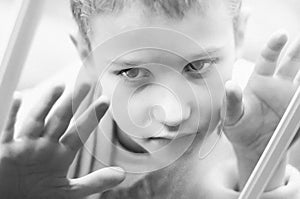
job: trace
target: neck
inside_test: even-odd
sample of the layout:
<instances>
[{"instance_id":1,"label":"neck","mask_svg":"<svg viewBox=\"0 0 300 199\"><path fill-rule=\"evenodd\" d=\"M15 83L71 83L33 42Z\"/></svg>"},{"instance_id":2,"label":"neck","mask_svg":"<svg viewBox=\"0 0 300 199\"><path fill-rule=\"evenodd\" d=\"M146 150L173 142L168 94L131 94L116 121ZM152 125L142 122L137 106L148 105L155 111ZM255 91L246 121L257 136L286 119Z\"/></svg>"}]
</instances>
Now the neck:
<instances>
[{"instance_id":1,"label":"neck","mask_svg":"<svg viewBox=\"0 0 300 199\"><path fill-rule=\"evenodd\" d=\"M128 177L136 178L133 183L128 181L121 186L113 190L109 191L104 194L109 198L120 198L124 199L135 198L184 198L192 193L196 189L192 189L197 182L197 178L193 177L196 175L197 176L199 161L197 156L189 157L183 156L169 166L159 170L148 173L138 175L136 174L128 174L127 178Z\"/></svg>"}]
</instances>

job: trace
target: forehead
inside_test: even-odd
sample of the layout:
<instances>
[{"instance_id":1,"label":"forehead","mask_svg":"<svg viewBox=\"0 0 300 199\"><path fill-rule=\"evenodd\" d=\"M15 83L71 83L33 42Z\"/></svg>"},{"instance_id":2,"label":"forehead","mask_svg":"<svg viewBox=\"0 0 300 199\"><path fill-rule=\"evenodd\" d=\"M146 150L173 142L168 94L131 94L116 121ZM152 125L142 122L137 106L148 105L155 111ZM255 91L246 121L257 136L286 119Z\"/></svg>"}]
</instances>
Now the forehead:
<instances>
[{"instance_id":1,"label":"forehead","mask_svg":"<svg viewBox=\"0 0 300 199\"><path fill-rule=\"evenodd\" d=\"M206 7L205 13L202 13L191 10L181 19L171 19L164 16L158 16L150 13L144 12L138 4L125 8L120 12L116 14L99 15L92 18L90 23L92 29L91 44L94 49L99 45L121 34L131 31L131 36L125 39L127 40L119 43L119 45L134 45L137 49L139 43L143 43L147 40L151 41L151 47L155 47L154 43L157 44L158 48L162 45L167 49L177 48L179 45L186 54L192 54L195 50L195 45L190 42L186 42L181 39L177 39L176 34L145 34L145 31L132 31L133 30L146 28L166 29L169 31L177 32L191 39L198 45L196 48L209 49L213 47L221 47L231 42L233 38L233 29L232 20L228 13L224 4L214 0L207 9ZM166 47L166 39L174 42L169 42Z\"/></svg>"}]
</instances>

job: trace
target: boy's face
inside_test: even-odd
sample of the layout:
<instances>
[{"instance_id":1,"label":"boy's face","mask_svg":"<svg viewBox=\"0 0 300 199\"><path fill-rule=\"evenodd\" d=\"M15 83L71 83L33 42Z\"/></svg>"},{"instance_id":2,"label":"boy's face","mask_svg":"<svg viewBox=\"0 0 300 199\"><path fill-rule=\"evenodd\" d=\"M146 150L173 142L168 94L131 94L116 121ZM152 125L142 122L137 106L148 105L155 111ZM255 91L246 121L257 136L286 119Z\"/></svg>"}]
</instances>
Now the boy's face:
<instances>
[{"instance_id":1,"label":"boy's face","mask_svg":"<svg viewBox=\"0 0 300 199\"><path fill-rule=\"evenodd\" d=\"M231 78L232 68L236 58L233 23L224 5L217 1L201 14L191 11L181 20L171 20L165 17L142 13L141 9L138 4L125 9L116 15L95 16L91 22L93 33L91 43L94 50L92 54L94 66L92 67L102 87L102 94L112 99L111 112L121 131L148 151L155 151L176 137L177 143L187 143L186 139L197 135L201 137L215 128L219 121L219 111L222 103L224 92L224 82ZM179 145L165 149L171 152Z\"/></svg>"}]
</instances>

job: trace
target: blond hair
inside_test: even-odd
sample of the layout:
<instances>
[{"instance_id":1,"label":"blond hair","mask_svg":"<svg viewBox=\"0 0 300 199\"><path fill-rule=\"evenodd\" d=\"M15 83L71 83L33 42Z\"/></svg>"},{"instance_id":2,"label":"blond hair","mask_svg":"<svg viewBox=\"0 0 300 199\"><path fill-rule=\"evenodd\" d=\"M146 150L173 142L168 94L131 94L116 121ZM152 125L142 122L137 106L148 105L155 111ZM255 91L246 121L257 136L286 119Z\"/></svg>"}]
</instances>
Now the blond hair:
<instances>
[{"instance_id":1,"label":"blond hair","mask_svg":"<svg viewBox=\"0 0 300 199\"><path fill-rule=\"evenodd\" d=\"M143 5L144 7L152 12L160 14L173 19L180 19L184 17L187 11L191 9L197 9L201 11L205 10L206 3L211 0L70 0L71 4L71 8L73 16L78 26L80 35L89 43L88 35L91 30L89 23L90 17L96 15L101 14L105 14L116 13L122 10L126 6L131 4L137 1ZM234 21L232 22L236 23L236 17L240 11L241 5L242 0L226 0L227 5L229 9L230 13L233 17Z\"/></svg>"}]
</instances>

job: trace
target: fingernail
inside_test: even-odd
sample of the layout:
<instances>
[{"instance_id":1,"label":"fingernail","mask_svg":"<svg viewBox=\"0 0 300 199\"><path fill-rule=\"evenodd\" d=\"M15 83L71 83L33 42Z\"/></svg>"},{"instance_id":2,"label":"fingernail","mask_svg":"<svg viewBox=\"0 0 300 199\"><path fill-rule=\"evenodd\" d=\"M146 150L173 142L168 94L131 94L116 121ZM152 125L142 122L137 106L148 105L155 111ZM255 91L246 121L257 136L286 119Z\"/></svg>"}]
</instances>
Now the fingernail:
<instances>
[{"instance_id":1,"label":"fingernail","mask_svg":"<svg viewBox=\"0 0 300 199\"><path fill-rule=\"evenodd\" d=\"M288 37L286 31L282 30L281 30L279 31L278 31L272 35L272 38L268 44L268 46L271 50L276 51L277 51L281 50L283 46L287 43Z\"/></svg>"},{"instance_id":2,"label":"fingernail","mask_svg":"<svg viewBox=\"0 0 300 199\"><path fill-rule=\"evenodd\" d=\"M59 95L63 93L65 89L65 85L57 85L56 87L55 85L54 91L55 95Z\"/></svg>"},{"instance_id":3,"label":"fingernail","mask_svg":"<svg viewBox=\"0 0 300 199\"><path fill-rule=\"evenodd\" d=\"M228 83L227 81L225 85L226 91L226 96L228 100L228 101L230 104L234 104L239 102L241 101L243 96L242 97L242 92L237 84L232 81L228 81Z\"/></svg>"},{"instance_id":4,"label":"fingernail","mask_svg":"<svg viewBox=\"0 0 300 199\"><path fill-rule=\"evenodd\" d=\"M85 83L84 83L80 85L78 90L75 95L76 97L78 94L79 98L79 102L77 103L81 103L81 100L83 100L89 92L91 88L91 86L89 84Z\"/></svg>"},{"instance_id":5,"label":"fingernail","mask_svg":"<svg viewBox=\"0 0 300 199\"><path fill-rule=\"evenodd\" d=\"M109 168L111 168L111 169L116 171L120 173L125 173L124 169L120 168L122 167L113 166Z\"/></svg>"},{"instance_id":6,"label":"fingernail","mask_svg":"<svg viewBox=\"0 0 300 199\"><path fill-rule=\"evenodd\" d=\"M80 87L82 87L79 89L84 90L88 90L88 92L91 88L91 85L90 84L85 82L86 83L82 83Z\"/></svg>"},{"instance_id":7,"label":"fingernail","mask_svg":"<svg viewBox=\"0 0 300 199\"><path fill-rule=\"evenodd\" d=\"M97 100L100 101L103 103L105 103L109 104L110 102L109 98L107 96L103 95Z\"/></svg>"},{"instance_id":8,"label":"fingernail","mask_svg":"<svg viewBox=\"0 0 300 199\"><path fill-rule=\"evenodd\" d=\"M22 93L18 91L15 91L13 95L13 99L20 100L21 100L22 96Z\"/></svg>"},{"instance_id":9,"label":"fingernail","mask_svg":"<svg viewBox=\"0 0 300 199\"><path fill-rule=\"evenodd\" d=\"M298 37L295 41L291 48L292 48L292 49L289 54L289 58L290 56L293 60L297 61L300 60L300 37Z\"/></svg>"},{"instance_id":10,"label":"fingernail","mask_svg":"<svg viewBox=\"0 0 300 199\"><path fill-rule=\"evenodd\" d=\"M109 104L105 102L103 102L101 101L96 107L95 109L98 122L99 121L100 121L105 114L109 106Z\"/></svg>"},{"instance_id":11,"label":"fingernail","mask_svg":"<svg viewBox=\"0 0 300 199\"><path fill-rule=\"evenodd\" d=\"M236 87L235 83L232 81L228 81L225 83L225 87L227 91L230 91L235 89Z\"/></svg>"},{"instance_id":12,"label":"fingernail","mask_svg":"<svg viewBox=\"0 0 300 199\"><path fill-rule=\"evenodd\" d=\"M124 179L125 177L125 172L122 168L118 167L109 167L112 175L113 173L117 180L118 179Z\"/></svg>"}]
</instances>

